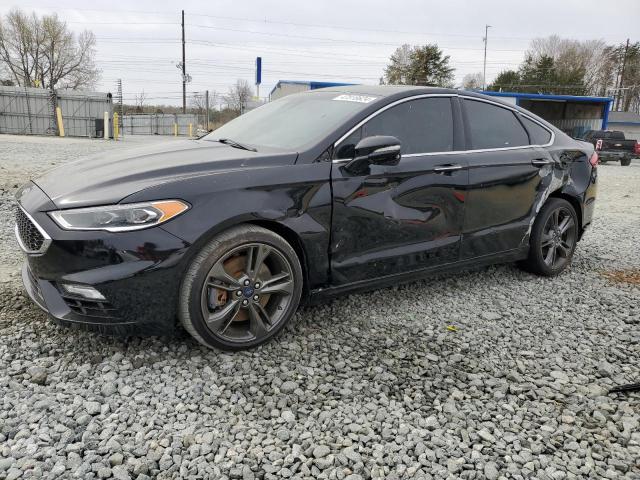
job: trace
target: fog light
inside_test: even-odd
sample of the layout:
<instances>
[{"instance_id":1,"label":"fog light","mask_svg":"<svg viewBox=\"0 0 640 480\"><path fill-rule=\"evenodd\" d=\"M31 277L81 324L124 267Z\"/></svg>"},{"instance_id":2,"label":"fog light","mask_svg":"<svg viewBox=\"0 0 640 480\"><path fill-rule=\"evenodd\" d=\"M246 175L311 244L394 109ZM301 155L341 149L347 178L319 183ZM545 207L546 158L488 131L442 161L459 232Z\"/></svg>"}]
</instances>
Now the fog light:
<instances>
[{"instance_id":1,"label":"fog light","mask_svg":"<svg viewBox=\"0 0 640 480\"><path fill-rule=\"evenodd\" d=\"M101 300L103 301L107 299L97 290L91 286L74 284L62 284L62 289L68 293L74 295L82 297L93 300Z\"/></svg>"}]
</instances>

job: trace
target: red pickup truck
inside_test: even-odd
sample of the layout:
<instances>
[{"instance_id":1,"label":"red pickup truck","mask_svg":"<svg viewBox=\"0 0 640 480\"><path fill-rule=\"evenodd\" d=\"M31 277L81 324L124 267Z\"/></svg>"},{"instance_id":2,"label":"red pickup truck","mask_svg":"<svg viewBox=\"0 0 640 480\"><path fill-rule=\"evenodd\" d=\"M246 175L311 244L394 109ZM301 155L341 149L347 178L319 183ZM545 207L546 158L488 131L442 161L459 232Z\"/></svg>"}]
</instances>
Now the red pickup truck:
<instances>
[{"instance_id":1,"label":"red pickup truck","mask_svg":"<svg viewBox=\"0 0 640 480\"><path fill-rule=\"evenodd\" d=\"M625 139L624 133L620 131L600 130L588 130L584 136L583 140L592 143L595 147L601 163L605 163L608 161L620 161L622 166L626 166L630 165L632 158L640 158L640 144L635 140L631 140Z\"/></svg>"}]
</instances>

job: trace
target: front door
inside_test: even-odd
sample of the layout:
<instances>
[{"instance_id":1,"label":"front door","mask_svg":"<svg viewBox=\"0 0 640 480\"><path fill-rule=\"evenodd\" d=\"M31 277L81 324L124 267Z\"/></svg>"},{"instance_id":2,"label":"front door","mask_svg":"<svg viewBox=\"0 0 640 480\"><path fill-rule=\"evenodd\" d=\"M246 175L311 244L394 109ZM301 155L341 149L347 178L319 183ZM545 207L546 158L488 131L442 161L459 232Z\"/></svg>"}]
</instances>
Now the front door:
<instances>
[{"instance_id":1,"label":"front door","mask_svg":"<svg viewBox=\"0 0 640 480\"><path fill-rule=\"evenodd\" d=\"M334 285L343 285L378 277L420 270L459 260L468 174L465 155L452 153L458 141L453 128L460 120L451 98L433 96L404 101L381 111L336 146L332 168L333 208L331 255L332 281ZM354 147L360 139L375 135L389 135L397 137L402 142L402 157L396 166L371 165L367 174L351 174L343 167L352 156Z\"/></svg>"}]
</instances>

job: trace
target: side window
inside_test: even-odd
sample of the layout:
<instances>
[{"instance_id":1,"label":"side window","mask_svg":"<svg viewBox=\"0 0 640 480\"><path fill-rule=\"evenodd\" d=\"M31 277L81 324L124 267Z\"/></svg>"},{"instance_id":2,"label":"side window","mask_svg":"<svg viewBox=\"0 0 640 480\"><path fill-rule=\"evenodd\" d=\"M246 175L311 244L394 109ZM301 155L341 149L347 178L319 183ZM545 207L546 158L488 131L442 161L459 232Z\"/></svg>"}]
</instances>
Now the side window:
<instances>
[{"instance_id":1,"label":"side window","mask_svg":"<svg viewBox=\"0 0 640 480\"><path fill-rule=\"evenodd\" d=\"M551 139L551 133L545 128L544 128L537 123L521 115L520 118L529 132L530 138L530 143L534 145L544 145L548 143Z\"/></svg>"},{"instance_id":2,"label":"side window","mask_svg":"<svg viewBox=\"0 0 640 480\"><path fill-rule=\"evenodd\" d=\"M401 141L403 154L451 151L453 147L453 123L451 101L448 97L418 99L404 102L388 109L373 118L362 127L362 138L378 135L389 135L397 137Z\"/></svg>"},{"instance_id":3,"label":"side window","mask_svg":"<svg viewBox=\"0 0 640 480\"><path fill-rule=\"evenodd\" d=\"M472 149L482 149L503 148L529 145L529 138L524 128L520 123L511 110L488 103L474 100L465 100L464 103L471 137Z\"/></svg>"}]
</instances>

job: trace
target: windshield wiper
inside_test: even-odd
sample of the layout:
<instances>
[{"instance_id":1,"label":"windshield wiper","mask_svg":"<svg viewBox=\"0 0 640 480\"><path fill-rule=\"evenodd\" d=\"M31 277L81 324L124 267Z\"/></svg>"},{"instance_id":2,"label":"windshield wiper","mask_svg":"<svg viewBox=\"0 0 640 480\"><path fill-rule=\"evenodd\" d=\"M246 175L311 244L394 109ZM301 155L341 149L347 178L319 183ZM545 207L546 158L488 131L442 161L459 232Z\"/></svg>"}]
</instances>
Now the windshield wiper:
<instances>
[{"instance_id":1,"label":"windshield wiper","mask_svg":"<svg viewBox=\"0 0 640 480\"><path fill-rule=\"evenodd\" d=\"M243 144L234 140L227 138L222 138L217 140L219 142L228 145L232 147L250 151L257 152L257 149L254 148Z\"/></svg>"}]
</instances>

